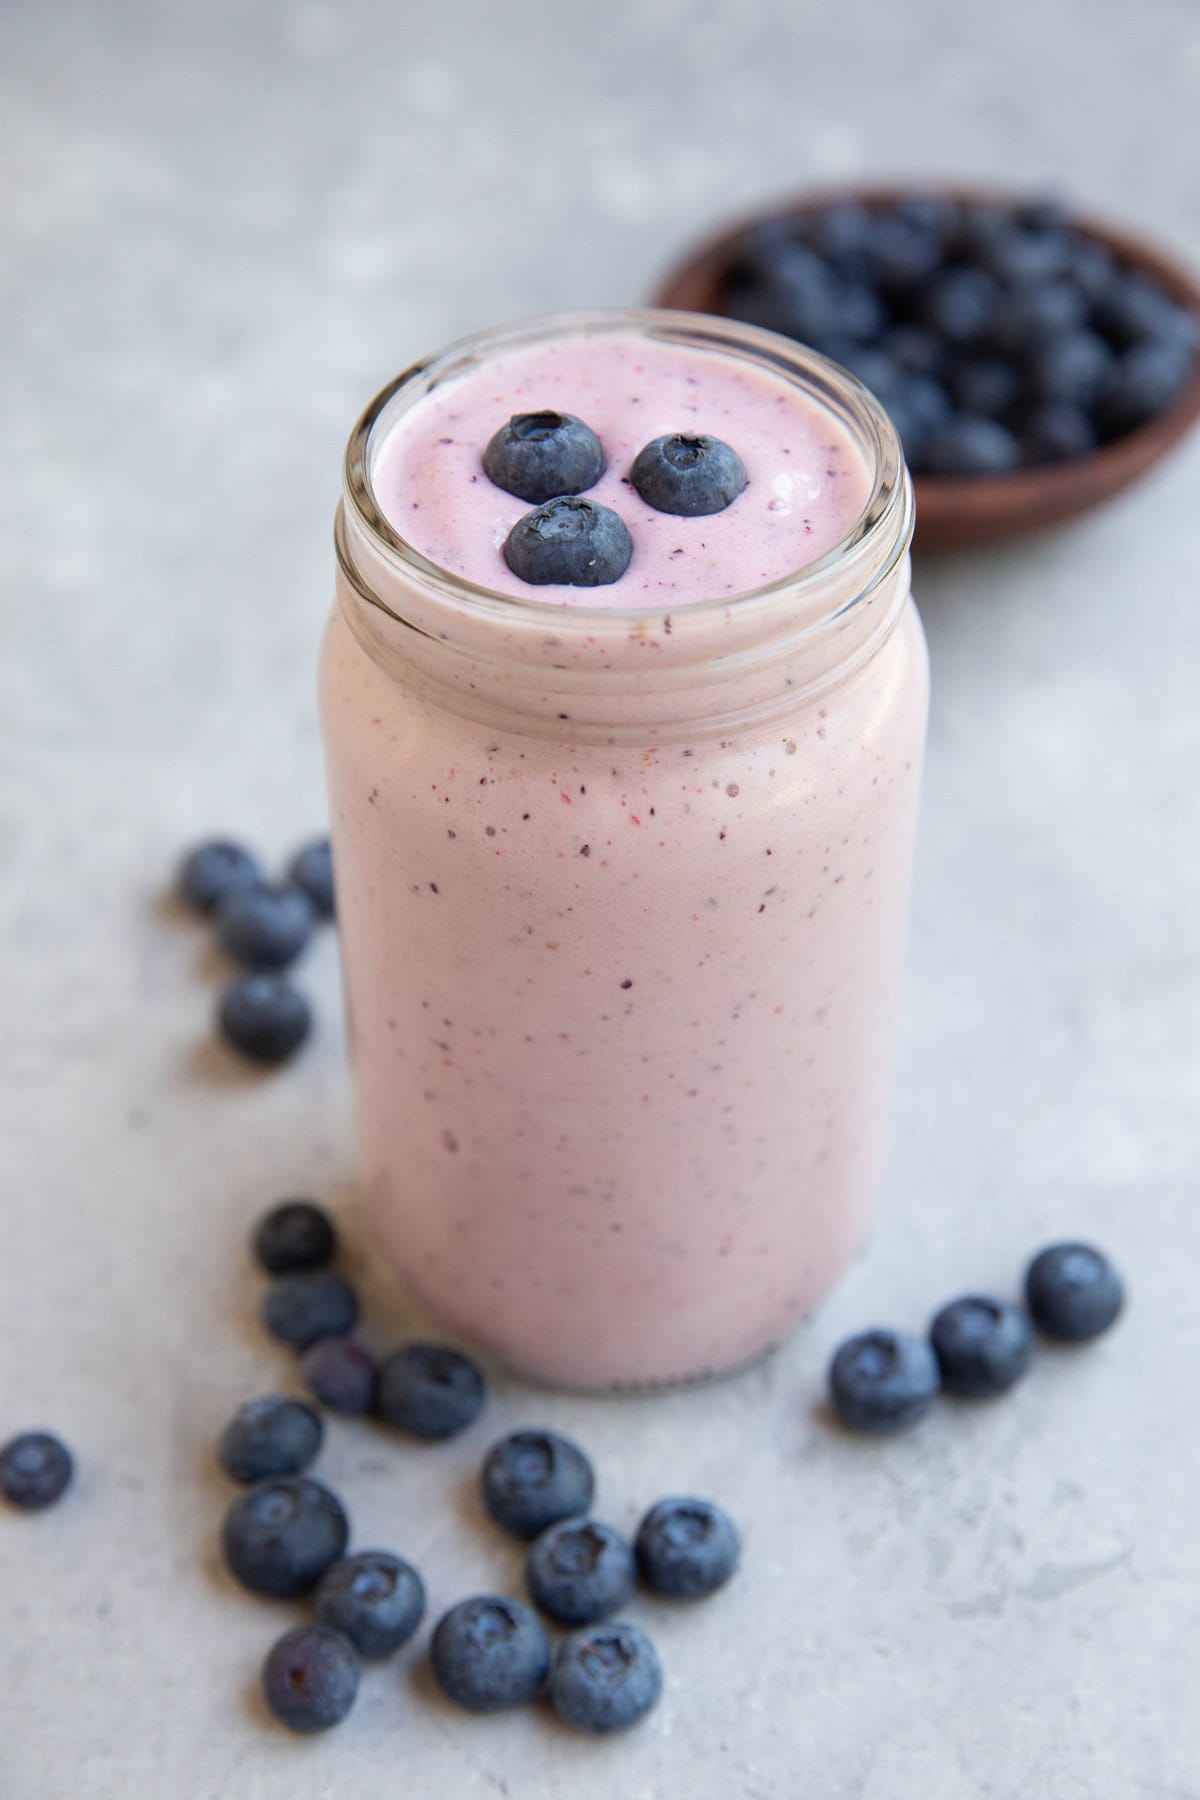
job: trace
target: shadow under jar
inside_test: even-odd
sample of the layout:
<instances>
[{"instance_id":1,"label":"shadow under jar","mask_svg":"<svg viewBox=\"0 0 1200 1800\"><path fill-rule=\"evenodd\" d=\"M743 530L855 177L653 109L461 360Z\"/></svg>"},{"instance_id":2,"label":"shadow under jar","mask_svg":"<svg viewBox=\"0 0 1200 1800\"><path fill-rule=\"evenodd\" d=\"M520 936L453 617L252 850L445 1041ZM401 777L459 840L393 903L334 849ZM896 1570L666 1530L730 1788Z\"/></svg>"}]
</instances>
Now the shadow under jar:
<instances>
[{"instance_id":1,"label":"shadow under jar","mask_svg":"<svg viewBox=\"0 0 1200 1800\"><path fill-rule=\"evenodd\" d=\"M888 419L861 385L816 355L770 334L695 314L638 311L564 316L481 334L406 372L368 407L349 444L337 526L337 597L323 644L320 687L362 1170L377 1238L404 1280L449 1323L531 1378L585 1390L672 1383L736 1368L777 1342L828 1290L865 1240L881 1173L927 705L925 645L909 591L911 487ZM833 547L782 580L684 603L596 605L596 590L496 591L435 566L387 522L377 488L381 452L399 423L491 362L544 345L565 345L577 361L618 341L655 357L687 355L706 368L777 383L785 404L814 410L861 464L863 508ZM606 440L614 482L629 467Z\"/></svg>"}]
</instances>

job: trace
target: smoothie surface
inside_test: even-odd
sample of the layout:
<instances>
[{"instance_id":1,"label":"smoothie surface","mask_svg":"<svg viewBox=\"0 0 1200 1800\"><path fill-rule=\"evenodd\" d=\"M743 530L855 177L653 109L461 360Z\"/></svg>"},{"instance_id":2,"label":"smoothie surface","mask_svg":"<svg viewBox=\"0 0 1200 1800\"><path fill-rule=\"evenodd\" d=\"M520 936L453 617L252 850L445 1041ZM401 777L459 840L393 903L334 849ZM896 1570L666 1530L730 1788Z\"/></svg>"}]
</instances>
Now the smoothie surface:
<instances>
[{"instance_id":1,"label":"smoothie surface","mask_svg":"<svg viewBox=\"0 0 1200 1800\"><path fill-rule=\"evenodd\" d=\"M870 498L870 475L861 451L839 419L817 399L785 378L729 352L711 351L636 335L581 335L499 355L440 383L392 425L373 456L372 481L378 506L393 529L432 563L477 585L543 603L651 610L737 594L798 572L849 534ZM528 585L508 568L501 550L506 537L531 504L494 486L480 462L489 438L515 414L548 410L576 414L600 436L608 468L585 496L619 513L633 538L633 557L623 577L605 586ZM658 511L643 501L626 479L635 456L649 440L670 432L705 433L734 447L750 476L747 487L724 511L692 519Z\"/></svg>"}]
</instances>

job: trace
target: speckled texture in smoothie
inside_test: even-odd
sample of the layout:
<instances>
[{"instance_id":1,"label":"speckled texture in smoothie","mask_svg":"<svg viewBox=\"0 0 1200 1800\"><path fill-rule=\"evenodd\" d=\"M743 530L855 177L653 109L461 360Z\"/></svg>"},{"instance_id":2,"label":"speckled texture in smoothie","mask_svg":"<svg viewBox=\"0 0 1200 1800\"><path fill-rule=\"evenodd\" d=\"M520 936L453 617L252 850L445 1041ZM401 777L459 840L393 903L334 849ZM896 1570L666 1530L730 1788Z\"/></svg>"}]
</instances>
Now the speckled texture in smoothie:
<instances>
[{"instance_id":1,"label":"speckled texture in smoothie","mask_svg":"<svg viewBox=\"0 0 1200 1800\"><path fill-rule=\"evenodd\" d=\"M477 584L522 597L584 605L644 608L718 597L773 582L817 559L847 535L864 508L870 487L864 460L835 416L783 377L705 350L629 337L549 342L488 361L439 384L419 407L399 420L380 447L372 476L377 503L394 529L434 563ZM489 438L515 414L549 409L576 414L598 434L607 456L607 470L587 496L619 512L635 544L630 566L619 582L596 588L531 588L509 570L500 547L529 504L491 484L479 461ZM725 511L696 519L662 513L647 505L627 481L637 451L654 437L680 431L721 437L739 453L750 477L746 489Z\"/></svg>"}]
</instances>

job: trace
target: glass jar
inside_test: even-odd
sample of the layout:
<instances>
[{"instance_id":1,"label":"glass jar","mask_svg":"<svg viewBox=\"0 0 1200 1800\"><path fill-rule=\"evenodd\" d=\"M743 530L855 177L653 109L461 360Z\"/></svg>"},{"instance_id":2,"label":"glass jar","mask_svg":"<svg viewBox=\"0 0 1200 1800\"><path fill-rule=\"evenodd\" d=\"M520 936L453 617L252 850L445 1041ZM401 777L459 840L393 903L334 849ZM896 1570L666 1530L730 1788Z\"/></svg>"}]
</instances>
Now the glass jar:
<instances>
[{"instance_id":1,"label":"glass jar","mask_svg":"<svg viewBox=\"0 0 1200 1800\"><path fill-rule=\"evenodd\" d=\"M378 1241L408 1284L451 1325L521 1372L560 1385L597 1389L683 1381L741 1365L777 1341L825 1293L864 1242L881 1173L927 703L927 662L909 585L912 492L892 427L864 387L811 352L755 329L687 313L565 315L479 335L408 371L370 405L350 439L336 530L338 594L321 653L321 706L363 1180ZM372 461L397 414L481 359L558 334L630 332L761 363L838 417L867 461L871 496L853 531L821 560L770 586L663 614L523 599L476 587L430 564L386 523L372 491Z\"/></svg>"}]
</instances>

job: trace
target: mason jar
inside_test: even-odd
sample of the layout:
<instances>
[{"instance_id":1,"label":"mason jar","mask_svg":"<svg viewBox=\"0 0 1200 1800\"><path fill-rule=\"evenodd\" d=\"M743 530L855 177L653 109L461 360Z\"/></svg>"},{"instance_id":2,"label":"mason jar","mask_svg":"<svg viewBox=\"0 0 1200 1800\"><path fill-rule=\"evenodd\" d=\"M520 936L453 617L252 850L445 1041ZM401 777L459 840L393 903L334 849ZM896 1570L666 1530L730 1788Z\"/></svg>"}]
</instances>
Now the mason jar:
<instances>
[{"instance_id":1,"label":"mason jar","mask_svg":"<svg viewBox=\"0 0 1200 1800\"><path fill-rule=\"evenodd\" d=\"M912 487L888 418L859 382L815 354L766 332L699 315L637 311L553 317L478 335L405 372L370 405L350 437L336 531L336 600L322 646L320 688L361 1170L376 1239L405 1282L450 1326L528 1377L586 1390L670 1383L722 1372L759 1356L816 1304L865 1242L881 1177L927 705L927 660L909 585ZM398 419L449 380L517 347L616 331L755 363L837 419L865 461L867 501L851 531L818 560L768 585L663 611L605 607L495 592L434 566L386 521L373 484L380 448Z\"/></svg>"}]
</instances>

